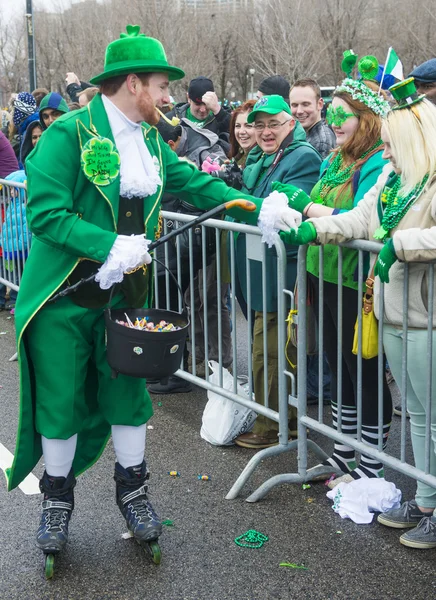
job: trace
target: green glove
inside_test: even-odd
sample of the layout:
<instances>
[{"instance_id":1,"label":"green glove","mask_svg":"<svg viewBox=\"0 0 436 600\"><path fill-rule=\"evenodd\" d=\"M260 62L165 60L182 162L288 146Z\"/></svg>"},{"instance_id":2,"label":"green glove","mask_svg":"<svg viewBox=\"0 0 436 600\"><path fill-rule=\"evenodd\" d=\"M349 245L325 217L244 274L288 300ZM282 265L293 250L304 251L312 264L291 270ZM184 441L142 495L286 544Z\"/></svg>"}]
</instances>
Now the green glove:
<instances>
[{"instance_id":1,"label":"green glove","mask_svg":"<svg viewBox=\"0 0 436 600\"><path fill-rule=\"evenodd\" d=\"M395 253L393 241L390 237L387 241L380 252L377 259L374 271L375 276L379 276L380 280L384 283L389 283L389 271L393 264L398 260Z\"/></svg>"},{"instance_id":2,"label":"green glove","mask_svg":"<svg viewBox=\"0 0 436 600\"><path fill-rule=\"evenodd\" d=\"M280 236L283 242L288 244L295 245L304 245L316 240L317 234L316 230L313 224L308 222L304 222L299 226L298 230L291 229L287 232L280 232Z\"/></svg>"},{"instance_id":3,"label":"green glove","mask_svg":"<svg viewBox=\"0 0 436 600\"><path fill-rule=\"evenodd\" d=\"M272 190L280 193L284 193L288 198L288 203L290 207L299 212L303 213L305 208L312 202L309 196L301 189L293 185L289 184L285 184L278 182L274 182L272 185Z\"/></svg>"}]
</instances>

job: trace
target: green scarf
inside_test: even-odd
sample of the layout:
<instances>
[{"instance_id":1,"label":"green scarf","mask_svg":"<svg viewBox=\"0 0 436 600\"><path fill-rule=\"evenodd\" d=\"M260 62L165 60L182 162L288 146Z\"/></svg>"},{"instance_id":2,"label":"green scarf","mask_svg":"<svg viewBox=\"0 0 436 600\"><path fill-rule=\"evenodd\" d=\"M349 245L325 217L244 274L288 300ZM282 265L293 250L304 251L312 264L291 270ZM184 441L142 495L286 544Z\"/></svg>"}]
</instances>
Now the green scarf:
<instances>
[{"instance_id":1,"label":"green scarf","mask_svg":"<svg viewBox=\"0 0 436 600\"><path fill-rule=\"evenodd\" d=\"M202 120L195 117L192 113L190 109L190 107L188 107L186 114L186 118L197 125L198 127L203 128L206 123L212 114L212 112L210 112L208 116L203 119Z\"/></svg>"}]
</instances>

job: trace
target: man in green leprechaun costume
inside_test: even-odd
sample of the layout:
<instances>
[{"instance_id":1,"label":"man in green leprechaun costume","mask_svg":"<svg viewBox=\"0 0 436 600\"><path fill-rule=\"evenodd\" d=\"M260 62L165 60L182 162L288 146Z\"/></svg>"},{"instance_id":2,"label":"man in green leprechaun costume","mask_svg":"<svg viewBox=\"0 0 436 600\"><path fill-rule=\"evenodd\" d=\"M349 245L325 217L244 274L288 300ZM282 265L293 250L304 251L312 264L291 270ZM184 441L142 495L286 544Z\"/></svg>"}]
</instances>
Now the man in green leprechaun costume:
<instances>
[{"instance_id":1,"label":"man in green leprechaun costume","mask_svg":"<svg viewBox=\"0 0 436 600\"><path fill-rule=\"evenodd\" d=\"M34 467L43 453L46 470L39 485L44 495L41 523L37 535L38 546L48 555L58 553L67 541L69 520L74 506L73 491L76 477L97 460L111 434L117 459L115 470L117 502L130 530L137 539L148 542L161 534L161 524L147 497L148 473L144 459L146 422L152 416L152 405L143 380L122 375L113 380L106 358L104 312L112 285L117 284L113 306L147 307L150 297L148 244L159 237L161 228L160 199L165 190L204 209L245 196L178 158L161 139L155 126L160 116L154 107L168 101L168 81L184 77L183 71L168 64L161 42L139 33L139 26L127 26L127 32L107 47L104 71L90 82L99 85L101 92L83 109L62 116L52 124L26 162L28 173L28 223L33 235L33 244L22 280L16 310L16 320L21 389L20 420L14 462L7 474L9 491L15 488ZM97 270L96 281L80 288L78 292L51 303L47 301L56 293ZM233 209L230 215L256 225L258 214Z\"/></svg>"}]
</instances>

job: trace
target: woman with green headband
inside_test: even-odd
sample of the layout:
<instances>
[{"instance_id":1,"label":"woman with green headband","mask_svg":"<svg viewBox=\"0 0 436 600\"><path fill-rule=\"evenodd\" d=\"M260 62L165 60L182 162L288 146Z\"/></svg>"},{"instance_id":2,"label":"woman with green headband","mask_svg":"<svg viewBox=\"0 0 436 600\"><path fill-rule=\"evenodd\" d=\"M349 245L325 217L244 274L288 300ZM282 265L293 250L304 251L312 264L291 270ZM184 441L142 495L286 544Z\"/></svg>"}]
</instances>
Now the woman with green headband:
<instances>
[{"instance_id":1,"label":"woman with green headband","mask_svg":"<svg viewBox=\"0 0 436 600\"><path fill-rule=\"evenodd\" d=\"M383 144L380 136L382 115L389 109L389 105L378 93L378 84L368 80L355 80L348 77L335 90L332 103L327 114L327 120L336 135L338 146L321 166L321 177L309 196L297 188L277 184L274 188L287 194L290 205L306 217L338 216L355 208L374 185L387 162L383 157ZM340 325L338 321L338 246L327 245L324 250L324 261L323 306L324 348L332 373L332 415L334 428L340 419L342 432L355 438L357 433L357 357L351 352L358 304L358 254L355 250L343 248L342 295L344 309L342 317L342 404L340 416L338 412L338 333ZM362 386L362 440L371 445L377 444L378 418L378 395L377 390L378 362L375 358L363 361ZM383 464L363 454L357 466L354 450L349 446L335 442L333 455L323 464L333 467L348 480L366 477L383 477ZM307 264L309 283L314 288L315 314L318 315L319 279L319 247L311 246L308 251ZM383 441L386 445L392 413L392 403L388 387L384 380ZM359 62L359 72L363 71L361 64L369 61L365 58Z\"/></svg>"},{"instance_id":2,"label":"woman with green headband","mask_svg":"<svg viewBox=\"0 0 436 600\"><path fill-rule=\"evenodd\" d=\"M286 242L299 244L316 241L322 244L339 243L355 239L380 240L384 245L375 263L374 308L378 318L380 280L384 283L383 343L392 372L399 385L403 385L403 354L404 280L407 262L408 276L407 321L407 358L405 378L406 386L402 391L410 417L412 443L416 467L436 477L436 393L436 354L434 350L436 339L436 314L433 310L431 371L432 375L432 392L429 408L427 404L429 377L428 327L430 306L435 306L436 295L430 286L427 262L436 261L436 106L416 93L412 77L389 88L399 104L383 120L382 137L385 147L383 157L389 161L377 183L354 210L334 218L327 217L309 220L301 225L298 230L282 234ZM436 489L418 480L415 499L379 515L378 521L386 526L399 529L414 528L400 536L400 542L409 547L425 549L436 547ZM426 431L430 417L431 441L426 452Z\"/></svg>"}]
</instances>

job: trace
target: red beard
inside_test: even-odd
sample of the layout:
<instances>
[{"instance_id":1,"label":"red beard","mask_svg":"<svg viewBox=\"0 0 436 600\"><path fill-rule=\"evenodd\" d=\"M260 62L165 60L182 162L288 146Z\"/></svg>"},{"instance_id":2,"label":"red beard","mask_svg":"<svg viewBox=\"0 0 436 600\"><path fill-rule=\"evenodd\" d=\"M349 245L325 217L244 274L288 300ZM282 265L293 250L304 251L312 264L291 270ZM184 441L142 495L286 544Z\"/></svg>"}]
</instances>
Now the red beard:
<instances>
[{"instance_id":1,"label":"red beard","mask_svg":"<svg viewBox=\"0 0 436 600\"><path fill-rule=\"evenodd\" d=\"M152 98L148 92L142 89L141 95L137 99L137 108L140 113L143 120L147 123L151 125L155 125L160 121L160 116L156 110L154 103Z\"/></svg>"}]
</instances>

